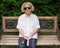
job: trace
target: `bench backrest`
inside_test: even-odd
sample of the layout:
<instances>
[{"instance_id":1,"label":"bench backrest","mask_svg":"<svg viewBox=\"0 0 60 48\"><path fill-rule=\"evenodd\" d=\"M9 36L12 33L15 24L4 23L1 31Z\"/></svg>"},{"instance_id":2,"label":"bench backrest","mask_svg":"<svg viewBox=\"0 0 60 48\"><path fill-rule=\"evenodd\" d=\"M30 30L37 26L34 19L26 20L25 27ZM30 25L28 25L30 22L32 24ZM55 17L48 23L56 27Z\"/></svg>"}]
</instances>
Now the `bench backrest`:
<instances>
[{"instance_id":1,"label":"bench backrest","mask_svg":"<svg viewBox=\"0 0 60 48\"><path fill-rule=\"evenodd\" d=\"M40 27L40 32L57 32L57 30L56 30L58 25L57 20L57 16L39 16L38 18L40 23L41 29ZM18 32L18 30L16 28L18 17L19 16L3 16L2 19L2 24L3 32Z\"/></svg>"}]
</instances>

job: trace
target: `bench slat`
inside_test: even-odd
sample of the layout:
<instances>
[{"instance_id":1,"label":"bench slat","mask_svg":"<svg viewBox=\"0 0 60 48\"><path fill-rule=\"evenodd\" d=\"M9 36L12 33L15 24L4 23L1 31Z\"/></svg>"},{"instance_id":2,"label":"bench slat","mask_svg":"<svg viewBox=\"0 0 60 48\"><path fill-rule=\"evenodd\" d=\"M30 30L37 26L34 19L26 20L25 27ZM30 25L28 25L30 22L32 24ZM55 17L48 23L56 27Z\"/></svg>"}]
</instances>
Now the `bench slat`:
<instances>
[{"instance_id":1,"label":"bench slat","mask_svg":"<svg viewBox=\"0 0 60 48\"><path fill-rule=\"evenodd\" d=\"M60 43L56 35L40 35L38 39L37 45L60 45ZM3 36L0 42L0 45L18 45L18 35L3 35Z\"/></svg>"}]
</instances>

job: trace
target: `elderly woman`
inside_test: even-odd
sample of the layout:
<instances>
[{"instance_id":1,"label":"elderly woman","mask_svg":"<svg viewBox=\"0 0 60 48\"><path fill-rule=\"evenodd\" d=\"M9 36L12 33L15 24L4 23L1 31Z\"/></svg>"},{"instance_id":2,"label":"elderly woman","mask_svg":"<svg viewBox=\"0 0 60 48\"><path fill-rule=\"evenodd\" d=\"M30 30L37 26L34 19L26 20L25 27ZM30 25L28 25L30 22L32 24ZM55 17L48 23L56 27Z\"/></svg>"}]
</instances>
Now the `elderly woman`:
<instances>
[{"instance_id":1,"label":"elderly woman","mask_svg":"<svg viewBox=\"0 0 60 48\"><path fill-rule=\"evenodd\" d=\"M38 37L38 33L37 32L39 29L40 28L39 21L36 15L32 13L34 10L34 5L33 7L32 3L28 2L26 2L22 4L21 11L25 13L21 15L18 19L17 29L19 30L19 48L27 48L28 45L29 47L30 48L35 48L36 46L37 41Z\"/></svg>"}]
</instances>

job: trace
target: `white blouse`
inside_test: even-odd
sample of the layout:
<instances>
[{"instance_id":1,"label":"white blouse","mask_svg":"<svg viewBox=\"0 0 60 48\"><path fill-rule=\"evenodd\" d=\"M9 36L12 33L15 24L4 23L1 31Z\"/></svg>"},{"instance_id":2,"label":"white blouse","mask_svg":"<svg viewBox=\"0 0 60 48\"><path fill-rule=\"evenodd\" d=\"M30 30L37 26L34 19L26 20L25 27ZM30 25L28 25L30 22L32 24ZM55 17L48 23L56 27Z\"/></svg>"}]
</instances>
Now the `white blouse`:
<instances>
[{"instance_id":1,"label":"white blouse","mask_svg":"<svg viewBox=\"0 0 60 48\"><path fill-rule=\"evenodd\" d=\"M26 36L30 36L28 35L32 32L34 32L32 31L36 28L40 28L39 21L36 15L31 13L31 15L29 16L25 15L27 14L22 14L18 19L18 23L16 28L21 29L22 29ZM38 36L37 31L33 36L32 38L36 38L37 40ZM23 37L20 33L19 36L19 37Z\"/></svg>"}]
</instances>

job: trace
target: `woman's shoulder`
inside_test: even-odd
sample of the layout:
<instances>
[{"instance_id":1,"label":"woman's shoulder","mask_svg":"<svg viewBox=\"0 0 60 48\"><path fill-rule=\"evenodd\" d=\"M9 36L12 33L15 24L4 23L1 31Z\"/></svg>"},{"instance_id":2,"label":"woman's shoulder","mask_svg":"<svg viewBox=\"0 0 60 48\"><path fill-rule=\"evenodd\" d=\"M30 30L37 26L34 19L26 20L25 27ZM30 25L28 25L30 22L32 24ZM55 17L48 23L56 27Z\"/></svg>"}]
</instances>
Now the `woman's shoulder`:
<instances>
[{"instance_id":1,"label":"woman's shoulder","mask_svg":"<svg viewBox=\"0 0 60 48\"><path fill-rule=\"evenodd\" d=\"M32 13L32 16L36 18L37 18L37 15Z\"/></svg>"},{"instance_id":2,"label":"woman's shoulder","mask_svg":"<svg viewBox=\"0 0 60 48\"><path fill-rule=\"evenodd\" d=\"M23 14L19 16L19 18L23 18L25 14Z\"/></svg>"},{"instance_id":3,"label":"woman's shoulder","mask_svg":"<svg viewBox=\"0 0 60 48\"><path fill-rule=\"evenodd\" d=\"M30 13L34 16L38 16L36 14Z\"/></svg>"}]
</instances>

